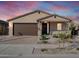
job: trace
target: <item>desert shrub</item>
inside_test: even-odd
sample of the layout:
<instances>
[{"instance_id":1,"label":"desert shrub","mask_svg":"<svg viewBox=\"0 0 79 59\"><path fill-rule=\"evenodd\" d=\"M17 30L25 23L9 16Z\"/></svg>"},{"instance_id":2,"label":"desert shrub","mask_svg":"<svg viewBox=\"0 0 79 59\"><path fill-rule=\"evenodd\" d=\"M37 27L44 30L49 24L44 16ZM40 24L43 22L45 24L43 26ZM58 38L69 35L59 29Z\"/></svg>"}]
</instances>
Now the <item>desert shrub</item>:
<instances>
[{"instance_id":1,"label":"desert shrub","mask_svg":"<svg viewBox=\"0 0 79 59\"><path fill-rule=\"evenodd\" d=\"M59 31L53 34L54 39L55 38L59 38L61 36L62 39L64 37L64 39L72 38L71 37L71 32L69 31ZM63 37L62 37L62 36L63 36Z\"/></svg>"},{"instance_id":2,"label":"desert shrub","mask_svg":"<svg viewBox=\"0 0 79 59\"><path fill-rule=\"evenodd\" d=\"M47 35L41 35L41 39L39 40L47 40L49 39L45 36Z\"/></svg>"},{"instance_id":3,"label":"desert shrub","mask_svg":"<svg viewBox=\"0 0 79 59\"><path fill-rule=\"evenodd\" d=\"M44 40L43 39L42 43L46 43L45 44L49 42Z\"/></svg>"},{"instance_id":4,"label":"desert shrub","mask_svg":"<svg viewBox=\"0 0 79 59\"><path fill-rule=\"evenodd\" d=\"M65 39L71 38L71 34L70 33L66 33L66 35Z\"/></svg>"},{"instance_id":5,"label":"desert shrub","mask_svg":"<svg viewBox=\"0 0 79 59\"><path fill-rule=\"evenodd\" d=\"M48 35L41 35L41 39L39 39L43 42L41 43L48 43L48 39L50 39L46 36Z\"/></svg>"},{"instance_id":6,"label":"desert shrub","mask_svg":"<svg viewBox=\"0 0 79 59\"><path fill-rule=\"evenodd\" d=\"M43 51L41 52L48 51L48 49L44 48L40 50Z\"/></svg>"},{"instance_id":7,"label":"desert shrub","mask_svg":"<svg viewBox=\"0 0 79 59\"><path fill-rule=\"evenodd\" d=\"M53 34L54 39L55 38L58 38L58 34Z\"/></svg>"},{"instance_id":8,"label":"desert shrub","mask_svg":"<svg viewBox=\"0 0 79 59\"><path fill-rule=\"evenodd\" d=\"M79 50L79 48L75 48L78 50Z\"/></svg>"}]
</instances>

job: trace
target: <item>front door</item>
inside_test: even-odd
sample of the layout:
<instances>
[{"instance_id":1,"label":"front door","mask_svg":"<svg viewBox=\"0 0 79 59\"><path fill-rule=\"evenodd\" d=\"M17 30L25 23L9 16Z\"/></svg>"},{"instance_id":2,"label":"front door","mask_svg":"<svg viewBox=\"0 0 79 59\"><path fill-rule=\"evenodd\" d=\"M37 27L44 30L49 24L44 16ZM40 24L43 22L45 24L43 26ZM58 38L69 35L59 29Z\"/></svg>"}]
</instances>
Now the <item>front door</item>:
<instances>
[{"instance_id":1,"label":"front door","mask_svg":"<svg viewBox=\"0 0 79 59\"><path fill-rule=\"evenodd\" d=\"M47 23L42 23L42 35L47 34Z\"/></svg>"}]
</instances>

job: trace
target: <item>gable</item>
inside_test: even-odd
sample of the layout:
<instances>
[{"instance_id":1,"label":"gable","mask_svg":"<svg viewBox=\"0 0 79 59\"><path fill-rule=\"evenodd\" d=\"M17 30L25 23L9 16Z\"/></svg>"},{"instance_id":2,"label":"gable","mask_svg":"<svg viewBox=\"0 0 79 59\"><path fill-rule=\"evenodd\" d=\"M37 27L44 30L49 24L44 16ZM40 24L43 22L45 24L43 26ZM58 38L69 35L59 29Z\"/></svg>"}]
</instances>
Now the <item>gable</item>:
<instances>
[{"instance_id":1,"label":"gable","mask_svg":"<svg viewBox=\"0 0 79 59\"><path fill-rule=\"evenodd\" d=\"M11 19L11 22L18 23L36 23L39 18L48 17L46 16L52 15L42 11L35 11L30 13L29 13L20 17L17 17L13 19Z\"/></svg>"},{"instance_id":2,"label":"gable","mask_svg":"<svg viewBox=\"0 0 79 59\"><path fill-rule=\"evenodd\" d=\"M50 21L57 22L67 22L72 21L70 19L57 15L50 15L50 16L42 18L36 21L45 21L52 22Z\"/></svg>"}]
</instances>

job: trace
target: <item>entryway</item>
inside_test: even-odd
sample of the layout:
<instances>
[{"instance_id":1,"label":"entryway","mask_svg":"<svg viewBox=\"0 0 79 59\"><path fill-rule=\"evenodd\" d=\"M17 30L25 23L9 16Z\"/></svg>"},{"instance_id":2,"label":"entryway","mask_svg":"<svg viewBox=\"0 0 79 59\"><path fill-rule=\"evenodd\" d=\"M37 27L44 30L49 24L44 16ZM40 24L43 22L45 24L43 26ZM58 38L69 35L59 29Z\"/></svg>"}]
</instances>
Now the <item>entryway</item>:
<instances>
[{"instance_id":1,"label":"entryway","mask_svg":"<svg viewBox=\"0 0 79 59\"><path fill-rule=\"evenodd\" d=\"M47 34L47 23L42 23L42 35Z\"/></svg>"}]
</instances>

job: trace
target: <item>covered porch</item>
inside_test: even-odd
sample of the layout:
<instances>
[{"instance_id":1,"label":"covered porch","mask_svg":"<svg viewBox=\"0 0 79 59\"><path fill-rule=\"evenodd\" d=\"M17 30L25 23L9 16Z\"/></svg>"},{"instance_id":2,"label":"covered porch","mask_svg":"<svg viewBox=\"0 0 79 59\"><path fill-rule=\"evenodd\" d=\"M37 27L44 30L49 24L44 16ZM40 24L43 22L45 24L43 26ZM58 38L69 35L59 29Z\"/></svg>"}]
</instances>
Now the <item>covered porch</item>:
<instances>
[{"instance_id":1,"label":"covered porch","mask_svg":"<svg viewBox=\"0 0 79 59\"><path fill-rule=\"evenodd\" d=\"M38 22L38 35L51 34L53 34L53 32L56 32L63 31L61 32L65 31L69 31L70 24L71 24L70 20L66 20L61 18L55 17L57 18L50 17L45 19L40 19Z\"/></svg>"}]
</instances>

